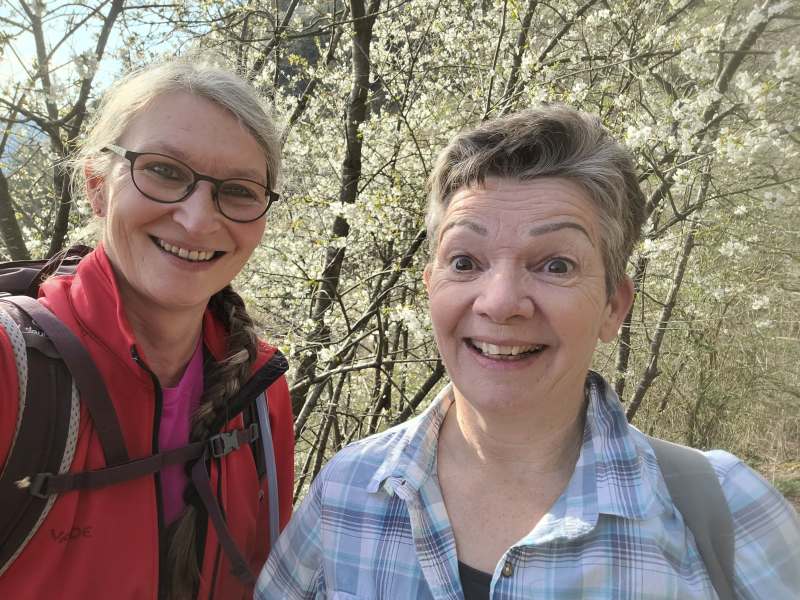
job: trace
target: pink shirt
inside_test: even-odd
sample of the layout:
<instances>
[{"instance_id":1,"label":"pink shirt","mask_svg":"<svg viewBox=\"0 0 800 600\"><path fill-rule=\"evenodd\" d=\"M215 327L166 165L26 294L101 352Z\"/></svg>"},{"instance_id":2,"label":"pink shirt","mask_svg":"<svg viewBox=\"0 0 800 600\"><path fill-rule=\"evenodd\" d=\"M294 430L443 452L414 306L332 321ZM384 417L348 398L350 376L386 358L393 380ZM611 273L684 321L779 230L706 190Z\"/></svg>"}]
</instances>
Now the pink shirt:
<instances>
[{"instance_id":1,"label":"pink shirt","mask_svg":"<svg viewBox=\"0 0 800 600\"><path fill-rule=\"evenodd\" d=\"M180 381L176 387L162 389L162 409L159 430L159 450L163 451L181 447L189 442L190 425L191 415L199 405L203 391L203 343L199 341ZM162 468L160 478L163 516L165 524L169 524L179 517L185 507L183 494L188 481L184 465L173 465Z\"/></svg>"}]
</instances>

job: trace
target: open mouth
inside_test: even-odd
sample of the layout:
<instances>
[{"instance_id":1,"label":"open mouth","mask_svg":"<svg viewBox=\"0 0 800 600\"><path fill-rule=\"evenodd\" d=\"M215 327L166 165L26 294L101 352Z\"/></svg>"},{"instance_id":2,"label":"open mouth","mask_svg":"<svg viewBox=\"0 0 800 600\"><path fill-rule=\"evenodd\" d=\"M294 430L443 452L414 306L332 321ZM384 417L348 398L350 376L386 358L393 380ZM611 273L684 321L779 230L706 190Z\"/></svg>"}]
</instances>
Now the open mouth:
<instances>
[{"instance_id":1,"label":"open mouth","mask_svg":"<svg viewBox=\"0 0 800 600\"><path fill-rule=\"evenodd\" d=\"M521 346L515 345L496 345L468 338L466 340L467 345L482 355L497 360L506 360L511 361L516 360L520 360L538 353L544 350L547 346L540 344L534 344Z\"/></svg>"},{"instance_id":2,"label":"open mouth","mask_svg":"<svg viewBox=\"0 0 800 600\"><path fill-rule=\"evenodd\" d=\"M153 241L160 249L181 259L191 262L208 262L216 259L226 253L222 251L187 249L169 243L159 238L150 236Z\"/></svg>"}]
</instances>

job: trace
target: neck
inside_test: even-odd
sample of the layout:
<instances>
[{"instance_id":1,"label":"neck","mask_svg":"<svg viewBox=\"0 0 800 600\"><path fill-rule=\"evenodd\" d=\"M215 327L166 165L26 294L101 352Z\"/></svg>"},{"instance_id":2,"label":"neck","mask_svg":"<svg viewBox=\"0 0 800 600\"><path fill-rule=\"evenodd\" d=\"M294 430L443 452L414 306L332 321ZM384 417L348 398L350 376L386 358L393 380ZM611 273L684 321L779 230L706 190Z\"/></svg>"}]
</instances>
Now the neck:
<instances>
[{"instance_id":1,"label":"neck","mask_svg":"<svg viewBox=\"0 0 800 600\"><path fill-rule=\"evenodd\" d=\"M204 307L189 310L175 311L166 310L148 303L144 307L134 299L130 301L126 298L123 303L125 312L134 334L139 349L145 358L148 366L157 377L162 387L174 387L180 380L187 365L193 354L202 331Z\"/></svg>"},{"instance_id":2,"label":"neck","mask_svg":"<svg viewBox=\"0 0 800 600\"><path fill-rule=\"evenodd\" d=\"M571 473L579 456L583 435L585 404L582 400L575 403L576 409L565 413L562 408L554 414L538 415L536 419L504 418L494 415L482 415L454 388L455 401L448 411L439 438L452 458L466 467L485 469L495 472L518 472L520 476L536 477L548 473Z\"/></svg>"}]
</instances>

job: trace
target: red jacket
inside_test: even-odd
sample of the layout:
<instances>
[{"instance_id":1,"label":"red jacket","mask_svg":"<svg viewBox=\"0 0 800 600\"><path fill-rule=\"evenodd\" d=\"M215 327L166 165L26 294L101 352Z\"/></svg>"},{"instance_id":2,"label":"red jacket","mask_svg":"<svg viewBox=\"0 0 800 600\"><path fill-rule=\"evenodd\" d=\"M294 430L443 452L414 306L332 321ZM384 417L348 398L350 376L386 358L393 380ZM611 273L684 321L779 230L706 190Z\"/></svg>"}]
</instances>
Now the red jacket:
<instances>
[{"instance_id":1,"label":"red jacket","mask_svg":"<svg viewBox=\"0 0 800 600\"><path fill-rule=\"evenodd\" d=\"M8 570L0 578L0 598L31 599L157 598L159 578L159 523L156 476L149 476L105 488L61 494L38 531ZM150 375L131 358L135 340L123 311L111 266L101 247L83 259L75 276L50 279L41 288L40 301L63 321L84 343L101 373L117 413L131 460L155 453L159 393ZM260 489L252 451L243 448L211 461L211 480L235 541L257 575L268 553L266 484ZM281 529L291 514L293 485L293 431L290 398L283 376L269 388L269 414L277 463ZM200 599L252 598L252 590L244 588L230 572L230 564L218 544L213 526L208 522L201 573ZM16 425L18 406L18 380L10 343L0 327L0 465L5 464ZM77 472L105 467L101 445L83 404L79 436L71 471ZM203 324L203 341L208 351L219 360L225 353L225 330L208 311ZM261 342L254 373L271 358L275 350ZM243 426L241 414L228 423L226 430Z\"/></svg>"}]
</instances>

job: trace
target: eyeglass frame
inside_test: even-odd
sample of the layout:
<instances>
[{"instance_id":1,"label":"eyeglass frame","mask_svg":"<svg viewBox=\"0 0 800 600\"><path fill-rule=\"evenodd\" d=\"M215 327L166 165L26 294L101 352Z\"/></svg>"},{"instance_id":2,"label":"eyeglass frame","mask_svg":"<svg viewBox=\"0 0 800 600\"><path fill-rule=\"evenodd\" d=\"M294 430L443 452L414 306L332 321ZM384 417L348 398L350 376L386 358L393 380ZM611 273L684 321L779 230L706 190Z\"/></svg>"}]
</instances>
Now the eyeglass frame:
<instances>
[{"instance_id":1,"label":"eyeglass frame","mask_svg":"<svg viewBox=\"0 0 800 600\"><path fill-rule=\"evenodd\" d=\"M264 216L272 204L280 200L280 195L261 183L250 179L241 177L220 179L207 175L198 172L181 160L166 154L155 152L136 152L114 144L108 144L101 148L100 152L110 152L129 161L131 180L138 191L150 200L162 204L175 204L186 200L195 190L198 182L207 181L212 184L212 197L217 211L225 218L238 223L248 223L256 221ZM134 174L134 164L137 158L143 155L151 155L160 156L176 162L185 167L193 175L193 181L183 196L176 200L164 200L156 198L142 190L137 183ZM223 212L218 197L221 186L228 181L247 181L263 187L266 193L266 205L262 213L251 219L244 220L232 218Z\"/></svg>"}]
</instances>

